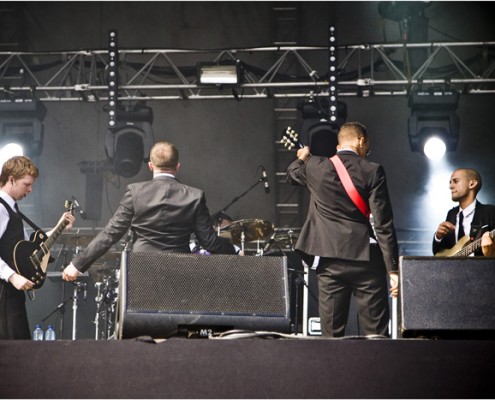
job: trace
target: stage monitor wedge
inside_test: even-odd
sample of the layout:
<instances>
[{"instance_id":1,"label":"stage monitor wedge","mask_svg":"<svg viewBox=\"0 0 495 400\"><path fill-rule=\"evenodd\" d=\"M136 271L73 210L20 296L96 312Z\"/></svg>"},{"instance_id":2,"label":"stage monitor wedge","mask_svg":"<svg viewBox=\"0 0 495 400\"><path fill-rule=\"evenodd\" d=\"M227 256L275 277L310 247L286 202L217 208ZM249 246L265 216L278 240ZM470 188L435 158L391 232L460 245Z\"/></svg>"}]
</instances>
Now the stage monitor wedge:
<instances>
[{"instance_id":1,"label":"stage monitor wedge","mask_svg":"<svg viewBox=\"0 0 495 400\"><path fill-rule=\"evenodd\" d=\"M400 257L400 300L401 306L400 325L403 337L417 337L421 336L458 339L495 338L495 258L476 257Z\"/></svg>"},{"instance_id":2,"label":"stage monitor wedge","mask_svg":"<svg viewBox=\"0 0 495 400\"><path fill-rule=\"evenodd\" d=\"M179 254L159 252L124 252L121 270L119 296L119 307L116 336L121 339L148 336L155 338L166 338L175 336L216 333L234 329L290 333L290 317L286 257L269 257L226 255Z\"/></svg>"}]
</instances>

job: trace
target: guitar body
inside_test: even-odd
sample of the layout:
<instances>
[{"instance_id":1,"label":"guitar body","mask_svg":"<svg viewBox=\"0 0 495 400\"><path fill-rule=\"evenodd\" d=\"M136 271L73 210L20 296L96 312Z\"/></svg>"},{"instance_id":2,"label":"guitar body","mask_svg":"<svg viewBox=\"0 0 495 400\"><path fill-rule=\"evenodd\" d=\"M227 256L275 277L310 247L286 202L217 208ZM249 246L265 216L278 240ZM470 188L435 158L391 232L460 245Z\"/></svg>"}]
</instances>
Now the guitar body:
<instances>
[{"instance_id":1,"label":"guitar body","mask_svg":"<svg viewBox=\"0 0 495 400\"><path fill-rule=\"evenodd\" d=\"M470 239L468 236L464 236L451 248L442 250L435 254L435 256L444 257L451 257L455 256L466 246L470 243Z\"/></svg>"},{"instance_id":2,"label":"guitar body","mask_svg":"<svg viewBox=\"0 0 495 400\"><path fill-rule=\"evenodd\" d=\"M51 236L47 236L43 231L39 230L35 231L31 236L30 241L24 240L18 242L15 246L13 252L14 265L18 273L35 284L32 289L38 289L44 284L46 276L47 265L54 260L50 255L50 249L58 237L69 223L64 219L58 223L52 232ZM73 214L74 210L73 202L65 201L65 208Z\"/></svg>"},{"instance_id":3,"label":"guitar body","mask_svg":"<svg viewBox=\"0 0 495 400\"><path fill-rule=\"evenodd\" d=\"M435 256L444 257L451 257L455 256L462 257L468 256L473 253L477 250L481 248L481 243L482 239L481 237L473 241L472 242L468 236L465 236L459 240L452 248L443 250L435 254ZM495 229L489 232L490 238L494 239L495 235Z\"/></svg>"},{"instance_id":4,"label":"guitar body","mask_svg":"<svg viewBox=\"0 0 495 400\"><path fill-rule=\"evenodd\" d=\"M32 234L31 241L26 240L18 242L14 248L14 265L18 273L34 283L33 289L37 289L41 287L45 280L48 263L52 261L49 250L45 253L42 249L47 236L42 231L37 231Z\"/></svg>"}]
</instances>

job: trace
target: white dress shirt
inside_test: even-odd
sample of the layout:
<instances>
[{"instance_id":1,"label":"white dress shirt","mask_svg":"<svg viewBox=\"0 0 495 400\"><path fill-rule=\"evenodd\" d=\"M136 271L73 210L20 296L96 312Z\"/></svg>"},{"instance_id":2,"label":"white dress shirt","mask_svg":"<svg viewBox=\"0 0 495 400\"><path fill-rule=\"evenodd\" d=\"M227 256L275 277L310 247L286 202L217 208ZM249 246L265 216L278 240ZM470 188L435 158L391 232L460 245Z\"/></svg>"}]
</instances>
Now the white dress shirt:
<instances>
[{"instance_id":1,"label":"white dress shirt","mask_svg":"<svg viewBox=\"0 0 495 400\"><path fill-rule=\"evenodd\" d=\"M6 230L10 217L8 211L2 203L0 203L0 237L2 237ZM11 268L5 262L5 261L0 258L0 279L7 281L16 272ZM15 200L2 190L0 190L0 196L12 209L15 213ZM25 229L24 230L24 236L25 240L30 240Z\"/></svg>"}]
</instances>

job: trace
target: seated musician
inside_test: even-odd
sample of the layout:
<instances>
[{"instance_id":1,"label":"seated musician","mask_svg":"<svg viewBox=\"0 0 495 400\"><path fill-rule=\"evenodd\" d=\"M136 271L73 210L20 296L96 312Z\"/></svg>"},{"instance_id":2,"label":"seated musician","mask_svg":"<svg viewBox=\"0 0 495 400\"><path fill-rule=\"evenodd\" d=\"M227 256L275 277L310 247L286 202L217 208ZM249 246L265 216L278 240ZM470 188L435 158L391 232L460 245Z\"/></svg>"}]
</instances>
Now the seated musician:
<instances>
[{"instance_id":1,"label":"seated musician","mask_svg":"<svg viewBox=\"0 0 495 400\"><path fill-rule=\"evenodd\" d=\"M459 168L452 173L449 185L452 200L459 205L449 210L446 220L439 224L433 240L433 254L438 255L456 256L466 246L472 247L475 255L495 257L495 245L493 238L495 231L495 206L480 203L476 198L482 186L482 180L478 171L468 168Z\"/></svg>"}]
</instances>

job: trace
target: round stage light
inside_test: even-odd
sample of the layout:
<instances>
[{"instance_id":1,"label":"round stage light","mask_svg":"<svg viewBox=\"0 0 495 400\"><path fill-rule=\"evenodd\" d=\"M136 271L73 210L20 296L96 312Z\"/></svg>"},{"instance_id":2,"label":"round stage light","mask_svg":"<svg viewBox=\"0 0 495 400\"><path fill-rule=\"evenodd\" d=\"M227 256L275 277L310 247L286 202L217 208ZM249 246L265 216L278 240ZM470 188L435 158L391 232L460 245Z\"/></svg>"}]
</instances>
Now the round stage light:
<instances>
[{"instance_id":1,"label":"round stage light","mask_svg":"<svg viewBox=\"0 0 495 400\"><path fill-rule=\"evenodd\" d=\"M424 153L429 159L433 160L437 160L441 159L445 155L446 149L446 144L441 138L437 137L433 137L428 139L425 143L424 148Z\"/></svg>"}]
</instances>

